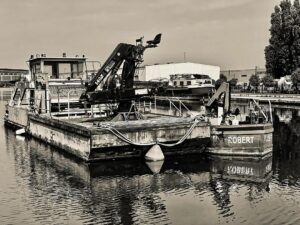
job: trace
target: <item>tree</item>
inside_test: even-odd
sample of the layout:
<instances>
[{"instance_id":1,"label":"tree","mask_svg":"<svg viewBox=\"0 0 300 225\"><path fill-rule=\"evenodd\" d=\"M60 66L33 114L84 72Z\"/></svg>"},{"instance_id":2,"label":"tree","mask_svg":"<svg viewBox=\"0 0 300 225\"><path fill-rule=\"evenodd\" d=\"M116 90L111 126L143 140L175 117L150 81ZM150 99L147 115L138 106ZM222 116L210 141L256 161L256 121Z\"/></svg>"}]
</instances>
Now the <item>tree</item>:
<instances>
[{"instance_id":1,"label":"tree","mask_svg":"<svg viewBox=\"0 0 300 225\"><path fill-rule=\"evenodd\" d=\"M252 75L249 80L249 84L252 86L256 89L258 88L256 87L258 87L260 83L260 79L258 75Z\"/></svg>"},{"instance_id":2,"label":"tree","mask_svg":"<svg viewBox=\"0 0 300 225\"><path fill-rule=\"evenodd\" d=\"M223 82L227 82L227 78L224 74L220 74L220 76L218 80L217 80L215 84L215 88L218 89L221 85Z\"/></svg>"},{"instance_id":3,"label":"tree","mask_svg":"<svg viewBox=\"0 0 300 225\"><path fill-rule=\"evenodd\" d=\"M238 79L236 78L234 78L229 81L230 85L230 86L235 87L237 85Z\"/></svg>"},{"instance_id":4,"label":"tree","mask_svg":"<svg viewBox=\"0 0 300 225\"><path fill-rule=\"evenodd\" d=\"M274 80L273 76L269 75L265 75L267 76L263 77L261 81L265 87L273 87L274 85Z\"/></svg>"},{"instance_id":5,"label":"tree","mask_svg":"<svg viewBox=\"0 0 300 225\"><path fill-rule=\"evenodd\" d=\"M294 86L298 91L298 87L300 86L300 68L297 68L292 74L291 78Z\"/></svg>"},{"instance_id":6,"label":"tree","mask_svg":"<svg viewBox=\"0 0 300 225\"><path fill-rule=\"evenodd\" d=\"M269 40L269 45L265 49L265 56L267 73L271 74L275 78L279 78L282 76L291 74L300 64L300 7L299 0L295 0L293 4L291 4L290 0L282 0L279 6L275 6L275 9L271 16L271 25L270 32L271 36Z\"/></svg>"}]
</instances>

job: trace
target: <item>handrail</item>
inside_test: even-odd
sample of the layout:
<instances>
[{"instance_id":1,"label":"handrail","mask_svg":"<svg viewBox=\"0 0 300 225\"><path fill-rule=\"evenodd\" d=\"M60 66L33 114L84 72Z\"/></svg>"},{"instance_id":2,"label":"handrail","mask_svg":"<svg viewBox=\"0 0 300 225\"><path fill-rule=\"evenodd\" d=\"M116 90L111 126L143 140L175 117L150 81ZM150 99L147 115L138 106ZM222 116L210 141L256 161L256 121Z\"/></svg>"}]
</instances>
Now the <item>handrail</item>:
<instances>
[{"instance_id":1,"label":"handrail","mask_svg":"<svg viewBox=\"0 0 300 225\"><path fill-rule=\"evenodd\" d=\"M152 104L156 114L157 104L157 100L164 100L168 101L170 106L169 111L169 115L172 110L172 108L179 112L179 116L183 116L183 109L190 113L190 110L179 98L175 97L172 99L168 97L158 96L160 97L154 96L154 102L151 101L147 102L144 101L143 105L141 102L137 103L136 104L136 105L139 109L143 107L145 107L143 108L149 107L151 112L152 108ZM179 104L179 106L176 105L175 102L178 102Z\"/></svg>"},{"instance_id":2,"label":"handrail","mask_svg":"<svg viewBox=\"0 0 300 225\"><path fill-rule=\"evenodd\" d=\"M183 115L182 111L182 107L189 113L190 113L190 109L177 97L172 97L173 99L170 98L170 97L158 96L160 97L155 96L155 102L154 100L155 107L156 109L156 100L165 100L169 101L170 105L170 111L171 109L172 104L174 108L178 111L179 111L181 117ZM176 103L176 100L179 104L179 109L174 103L175 101Z\"/></svg>"},{"instance_id":3,"label":"handrail","mask_svg":"<svg viewBox=\"0 0 300 225\"><path fill-rule=\"evenodd\" d=\"M269 100L268 99L269 103L269 107L270 117L270 121L273 125L273 121L272 112L271 101Z\"/></svg>"},{"instance_id":4,"label":"handrail","mask_svg":"<svg viewBox=\"0 0 300 225\"><path fill-rule=\"evenodd\" d=\"M268 122L268 118L259 105L255 100L256 99L252 99L255 104L258 108L259 110L265 118Z\"/></svg>"},{"instance_id":5,"label":"handrail","mask_svg":"<svg viewBox=\"0 0 300 225\"><path fill-rule=\"evenodd\" d=\"M174 103L170 100L169 99L170 107L170 111L171 109L171 105L173 105L176 110L179 111L180 116L182 116L182 114L181 109L178 109Z\"/></svg>"},{"instance_id":6,"label":"handrail","mask_svg":"<svg viewBox=\"0 0 300 225\"><path fill-rule=\"evenodd\" d=\"M184 103L177 97L174 98L177 99L184 108L185 108L189 113L190 111Z\"/></svg>"},{"instance_id":7,"label":"handrail","mask_svg":"<svg viewBox=\"0 0 300 225\"><path fill-rule=\"evenodd\" d=\"M68 93L68 119L70 119L70 93L73 92L81 90L81 91L85 91L85 89L73 89L74 90L70 90Z\"/></svg>"}]
</instances>

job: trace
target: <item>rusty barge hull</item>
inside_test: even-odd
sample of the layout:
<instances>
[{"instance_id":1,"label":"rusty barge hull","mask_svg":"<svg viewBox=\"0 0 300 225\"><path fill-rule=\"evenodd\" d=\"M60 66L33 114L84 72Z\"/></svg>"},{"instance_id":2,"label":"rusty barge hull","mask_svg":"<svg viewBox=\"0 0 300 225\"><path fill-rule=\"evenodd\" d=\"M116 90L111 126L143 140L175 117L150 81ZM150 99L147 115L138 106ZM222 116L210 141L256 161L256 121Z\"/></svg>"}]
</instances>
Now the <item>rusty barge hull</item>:
<instances>
[{"instance_id":1,"label":"rusty barge hull","mask_svg":"<svg viewBox=\"0 0 300 225\"><path fill-rule=\"evenodd\" d=\"M26 128L28 125L28 114L29 112L27 108L21 107L14 107L7 105L6 106L6 115L4 118L5 125L14 129Z\"/></svg>"},{"instance_id":2,"label":"rusty barge hull","mask_svg":"<svg viewBox=\"0 0 300 225\"><path fill-rule=\"evenodd\" d=\"M30 114L29 119L28 133L32 136L71 154L76 156L85 161L89 161L111 159L140 157L144 156L151 146L153 142L168 143L175 143L185 135L193 124L194 119L188 118L167 118L132 121L106 122L100 123L101 127L85 123L81 124L70 121L57 119L46 116ZM165 155L179 155L195 153L202 153L210 141L210 125L205 122L198 122L190 134L183 143L171 147L161 146ZM135 144L131 144L121 139L109 130L104 127L112 126Z\"/></svg>"}]
</instances>

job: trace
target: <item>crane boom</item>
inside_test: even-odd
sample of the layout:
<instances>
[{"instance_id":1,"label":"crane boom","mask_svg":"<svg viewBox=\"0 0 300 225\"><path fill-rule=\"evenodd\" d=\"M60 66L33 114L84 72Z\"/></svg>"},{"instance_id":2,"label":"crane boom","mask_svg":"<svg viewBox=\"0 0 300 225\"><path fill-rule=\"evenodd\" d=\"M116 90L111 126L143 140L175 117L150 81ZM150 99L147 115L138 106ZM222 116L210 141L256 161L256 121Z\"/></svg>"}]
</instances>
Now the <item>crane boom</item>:
<instances>
[{"instance_id":1,"label":"crane boom","mask_svg":"<svg viewBox=\"0 0 300 225\"><path fill-rule=\"evenodd\" d=\"M220 87L219 87L215 93L210 99L206 105L206 106L210 107L214 102L220 98L222 94L224 94L223 103L224 112L227 113L229 112L230 108L230 84L226 82L223 82Z\"/></svg>"},{"instance_id":2,"label":"crane boom","mask_svg":"<svg viewBox=\"0 0 300 225\"><path fill-rule=\"evenodd\" d=\"M161 34L157 34L153 40L147 41L147 43L144 47L143 42L143 38L137 39L135 45L123 43L118 44L106 61L91 80L86 83L86 89L84 93L80 96L80 101L91 104L95 103L104 103L112 101L117 101L123 98L131 98L134 96L133 87L134 75L137 68L139 64L143 62L143 54L145 49L157 47L160 42L161 38ZM96 91L96 88L108 78L108 76L116 74L123 63L120 86L120 93L116 94L114 90L109 89L105 90Z\"/></svg>"}]
</instances>

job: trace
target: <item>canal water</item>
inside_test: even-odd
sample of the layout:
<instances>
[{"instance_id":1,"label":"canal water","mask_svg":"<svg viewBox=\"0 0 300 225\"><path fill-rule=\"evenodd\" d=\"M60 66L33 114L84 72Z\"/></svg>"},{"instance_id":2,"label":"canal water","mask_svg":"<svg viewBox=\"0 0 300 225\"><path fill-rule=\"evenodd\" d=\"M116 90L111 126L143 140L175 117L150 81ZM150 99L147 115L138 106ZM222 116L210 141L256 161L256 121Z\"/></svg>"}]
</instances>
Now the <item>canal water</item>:
<instances>
[{"instance_id":1,"label":"canal water","mask_svg":"<svg viewBox=\"0 0 300 225\"><path fill-rule=\"evenodd\" d=\"M275 107L273 115L275 123L274 144L274 152L272 156L261 159L220 158L220 157L195 156L180 158L169 158L162 163L147 164L143 161L113 161L89 164L85 164L67 155L61 154L57 150L38 141L15 136L13 132L5 128L1 121L0 130L0 224L157 224L300 224L300 110L287 107ZM4 102L0 103L1 118L3 118Z\"/></svg>"}]
</instances>

